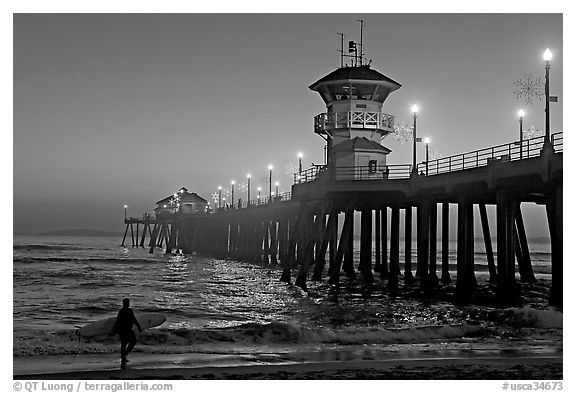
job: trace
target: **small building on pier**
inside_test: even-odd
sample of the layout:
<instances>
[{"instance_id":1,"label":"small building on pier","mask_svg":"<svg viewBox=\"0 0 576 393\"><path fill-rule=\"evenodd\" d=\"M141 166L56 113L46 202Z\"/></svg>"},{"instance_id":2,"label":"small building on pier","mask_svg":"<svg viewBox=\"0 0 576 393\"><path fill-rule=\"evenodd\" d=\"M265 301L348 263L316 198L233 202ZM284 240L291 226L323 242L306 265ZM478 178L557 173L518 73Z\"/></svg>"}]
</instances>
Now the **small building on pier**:
<instances>
[{"instance_id":1,"label":"small building on pier","mask_svg":"<svg viewBox=\"0 0 576 393\"><path fill-rule=\"evenodd\" d=\"M357 137L340 143L331 149L331 154L335 162L337 162L340 170L336 171L336 180L373 179L380 179L386 176L386 156L391 150L376 142L363 137ZM353 170L345 170L345 168L353 168Z\"/></svg>"},{"instance_id":2,"label":"small building on pier","mask_svg":"<svg viewBox=\"0 0 576 393\"><path fill-rule=\"evenodd\" d=\"M181 187L178 192L163 199L156 202L157 207L154 210L156 218L172 214L177 212L185 214L192 214L205 213L208 202L197 194L189 192L187 188Z\"/></svg>"}]
</instances>

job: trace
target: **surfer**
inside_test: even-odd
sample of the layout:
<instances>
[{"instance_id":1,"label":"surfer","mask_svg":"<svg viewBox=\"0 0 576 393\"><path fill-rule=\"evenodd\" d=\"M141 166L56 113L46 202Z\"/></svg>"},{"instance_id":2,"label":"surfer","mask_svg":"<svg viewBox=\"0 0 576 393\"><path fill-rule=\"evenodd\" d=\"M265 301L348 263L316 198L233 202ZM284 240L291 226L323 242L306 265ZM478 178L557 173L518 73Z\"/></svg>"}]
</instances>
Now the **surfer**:
<instances>
[{"instance_id":1,"label":"surfer","mask_svg":"<svg viewBox=\"0 0 576 393\"><path fill-rule=\"evenodd\" d=\"M136 337L132 328L135 324L141 333L142 329L138 321L135 316L133 311L130 307L130 302L129 298L123 298L123 306L118 313L118 314L114 328L114 333L119 334L121 342L121 359L123 363L127 363L127 356L133 349L136 343Z\"/></svg>"}]
</instances>

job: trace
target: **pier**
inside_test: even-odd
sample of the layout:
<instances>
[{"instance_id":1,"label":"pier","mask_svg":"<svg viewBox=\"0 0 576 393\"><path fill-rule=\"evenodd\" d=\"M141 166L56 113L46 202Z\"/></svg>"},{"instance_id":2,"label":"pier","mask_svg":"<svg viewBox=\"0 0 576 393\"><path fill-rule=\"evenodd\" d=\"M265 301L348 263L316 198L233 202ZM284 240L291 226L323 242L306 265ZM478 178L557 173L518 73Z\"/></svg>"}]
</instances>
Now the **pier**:
<instances>
[{"instance_id":1,"label":"pier","mask_svg":"<svg viewBox=\"0 0 576 393\"><path fill-rule=\"evenodd\" d=\"M384 101L402 85L364 63L363 44L351 42L350 46L361 50L347 56L341 46L341 67L310 85L309 89L318 93L326 104L326 112L314 117L314 132L326 141L326 163L307 169L298 168L290 193L272 196L272 180L270 171L269 197L242 203L218 206L214 210L187 215L176 208L173 213L146 219L125 219L126 228L124 240L130 227L133 245L143 246L146 233L150 234L150 252L164 244L167 252L179 250L185 253L195 252L250 262L281 265L280 279L306 289L308 280L327 280L331 285L339 286L342 273L351 278L358 276L367 283L374 282L377 274L391 292L397 291L401 278L408 285L416 284L424 292L455 280L455 301L467 302L477 285L474 261L474 209L478 209L487 258L490 282L496 284L496 302L503 304L515 304L520 295L515 272L523 282L535 282L521 206L525 201L545 206L551 240L552 282L549 297L551 305L562 306L563 247L563 133L550 133L548 76L549 64L546 57L546 134L525 140L521 133L520 140L439 159L416 162L416 142L426 142L417 137L417 106L413 106L412 144L413 150L412 164L387 165L387 157L392 151L381 143L394 131L395 117L382 112ZM457 245L455 278L451 276L449 255L450 207L457 212ZM404 217L404 267L400 266L400 225ZM490 227L487 212L487 206L496 206L496 227ZM359 260L354 259L354 239L359 237ZM356 211L360 216L359 234L354 232L354 219ZM414 231L416 236L416 258L411 254ZM345 56L354 58L352 66L343 66ZM497 253L492 250L492 236L496 237ZM138 245L139 224L143 225L142 236ZM416 228L411 224L415 214ZM442 249L436 250L438 239Z\"/></svg>"},{"instance_id":2,"label":"pier","mask_svg":"<svg viewBox=\"0 0 576 393\"><path fill-rule=\"evenodd\" d=\"M562 213L562 178L563 146L562 133L552 134L553 153L542 153L544 136L527 140L521 157L518 143L496 146L428 162L428 176L421 174L426 164L418 164L418 175L413 176L409 165L401 171L391 171L388 179L381 173L378 179L363 175L371 168L361 166L350 168L315 167L296 174L292 192L271 199L255 200L236 207L221 208L211 213L189 215L177 213L158 218L127 219L124 240L130 227L133 245L143 246L148 233L150 252L164 245L166 252L180 250L185 253L195 252L256 263L280 264L282 268L281 281L295 280L295 284L305 289L307 280L327 280L334 285L339 285L341 272L352 278L359 272L362 280L372 283L375 274L386 280L389 288L394 291L402 277L408 284L417 276L422 290L455 280L457 298L464 302L476 285L474 266L473 208L479 209L491 281L497 284L497 297L504 303L510 303L519 295L515 275L518 268L521 281L535 281L520 205L524 201L546 206L552 246L552 286L550 294L550 304L562 306ZM448 253L449 209L451 204L457 205L457 277L450 277ZM399 271L400 210L404 210L406 250L404 272ZM354 212L360 212L360 260L353 261ZM416 213L417 260L414 267L411 262L412 238L412 211ZM497 228L489 228L486 212L487 205L496 205ZM436 239L441 239L441 260L437 261ZM337 180L342 173L360 175L353 179ZM492 238L495 234L497 241L497 254L492 252Z\"/></svg>"}]
</instances>

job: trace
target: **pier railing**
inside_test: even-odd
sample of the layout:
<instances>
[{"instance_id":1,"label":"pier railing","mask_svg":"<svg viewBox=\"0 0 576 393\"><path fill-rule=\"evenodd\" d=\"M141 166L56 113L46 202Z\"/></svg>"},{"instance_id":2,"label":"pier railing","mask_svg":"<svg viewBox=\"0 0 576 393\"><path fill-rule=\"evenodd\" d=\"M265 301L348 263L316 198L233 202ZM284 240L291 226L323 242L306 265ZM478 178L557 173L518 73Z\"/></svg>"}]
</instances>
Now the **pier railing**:
<instances>
[{"instance_id":1,"label":"pier railing","mask_svg":"<svg viewBox=\"0 0 576 393\"><path fill-rule=\"evenodd\" d=\"M291 192L284 192L286 193L281 193L277 195L272 195L272 197L268 196L263 196L259 198L252 199L249 201L245 201L238 204L234 206L228 205L219 210L227 210L242 209L257 206L266 205L270 203L275 203L287 201L291 199Z\"/></svg>"},{"instance_id":2,"label":"pier railing","mask_svg":"<svg viewBox=\"0 0 576 393\"><path fill-rule=\"evenodd\" d=\"M360 166L338 167L329 171L326 165L313 167L298 173L294 174L294 184L305 183L311 182L316 180L321 176L332 176L336 180L368 180L391 179L401 179L409 177L412 169L412 165L406 164L395 164L393 165L380 165L374 166L368 165Z\"/></svg>"},{"instance_id":3,"label":"pier railing","mask_svg":"<svg viewBox=\"0 0 576 393\"><path fill-rule=\"evenodd\" d=\"M294 174L294 184L305 183L311 182L316 180L320 176L327 170L327 165L315 165L308 169L299 172Z\"/></svg>"},{"instance_id":4,"label":"pier railing","mask_svg":"<svg viewBox=\"0 0 576 393\"><path fill-rule=\"evenodd\" d=\"M561 152L563 152L563 132L559 132L551 135L552 143L554 150L556 153Z\"/></svg>"},{"instance_id":5,"label":"pier railing","mask_svg":"<svg viewBox=\"0 0 576 393\"><path fill-rule=\"evenodd\" d=\"M481 167L483 166L514 161L536 157L540 156L545 139L544 135L539 137L519 141L456 155L426 162L425 161L418 164L417 168L419 175L434 175ZM555 152L562 152L563 146L563 141L562 132L551 135L551 142Z\"/></svg>"},{"instance_id":6,"label":"pier railing","mask_svg":"<svg viewBox=\"0 0 576 393\"><path fill-rule=\"evenodd\" d=\"M337 167L334 171L334 179L339 181L342 180L373 180L402 179L409 178L412 169L412 165L406 164L401 164L399 165L392 165L372 166L368 165L364 166L342 167Z\"/></svg>"},{"instance_id":7,"label":"pier railing","mask_svg":"<svg viewBox=\"0 0 576 393\"><path fill-rule=\"evenodd\" d=\"M429 176L465 170L485 166L531 158L540 156L544 142L545 136L540 136L534 138L523 140L522 144L518 141L442 158L426 162L422 162L417 165L417 173L422 176ZM330 170L326 165L318 165L294 174L294 184L313 182L324 176L329 176L333 180L339 181L352 180L393 180L410 178L412 170L412 165L406 164L398 165L374 166L367 165L363 166L339 167ZM563 131L551 135L551 143L556 153L563 152Z\"/></svg>"}]
</instances>

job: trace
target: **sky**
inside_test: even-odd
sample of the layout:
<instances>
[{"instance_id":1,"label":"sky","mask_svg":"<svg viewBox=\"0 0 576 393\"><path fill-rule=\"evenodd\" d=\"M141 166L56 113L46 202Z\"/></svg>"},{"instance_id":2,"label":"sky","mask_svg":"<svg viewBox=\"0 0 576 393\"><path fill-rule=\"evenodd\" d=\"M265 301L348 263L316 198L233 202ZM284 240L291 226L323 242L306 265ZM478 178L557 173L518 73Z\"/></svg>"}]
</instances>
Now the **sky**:
<instances>
[{"instance_id":1,"label":"sky","mask_svg":"<svg viewBox=\"0 0 576 393\"><path fill-rule=\"evenodd\" d=\"M563 18L561 14L343 14L15 14L13 18L13 205L14 233L38 233L65 228L88 228L121 232L125 203L130 217L153 211L156 202L183 186L209 200L220 186L228 188L231 180L236 180L236 196L246 199L239 187L248 172L252 175L252 190L267 189L268 164L274 165L273 180L280 182L280 192L289 192L298 152L304 153L303 167L323 163L323 139L313 133L313 116L326 111L321 97L307 86L339 67L340 32L349 40L359 40L359 19L365 20L364 39L366 56L374 68L403 85L384 102L383 112L396 116L396 123L411 122L410 106L419 104L418 133L431 139L430 151L444 157L518 140L518 109L525 108L524 126L544 129L544 101L527 106L516 98L514 82L526 74L544 78L542 54L546 48L552 49L551 94L559 97L559 102L551 104L551 132L563 131ZM387 163L411 163L411 145L387 137L382 143L392 151ZM528 225L529 236L547 236L547 227ZM536 222L546 216L537 208L531 219ZM424 158L424 146L418 150L418 162Z\"/></svg>"}]
</instances>

